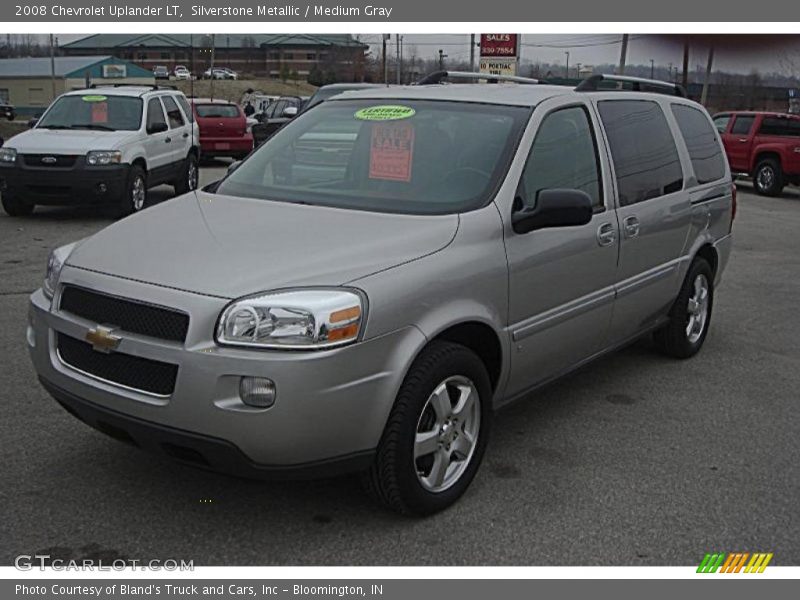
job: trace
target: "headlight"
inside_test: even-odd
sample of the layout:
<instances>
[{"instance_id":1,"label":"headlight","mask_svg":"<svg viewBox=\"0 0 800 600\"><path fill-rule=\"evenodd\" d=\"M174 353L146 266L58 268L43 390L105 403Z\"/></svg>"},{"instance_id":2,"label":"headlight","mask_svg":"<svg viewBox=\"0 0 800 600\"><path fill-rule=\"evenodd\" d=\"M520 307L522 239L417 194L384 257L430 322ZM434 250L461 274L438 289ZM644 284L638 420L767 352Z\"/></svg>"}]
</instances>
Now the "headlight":
<instances>
[{"instance_id":1,"label":"headlight","mask_svg":"<svg viewBox=\"0 0 800 600\"><path fill-rule=\"evenodd\" d=\"M77 244L77 242L54 249L50 254L48 259L46 276L42 287L45 295L52 300L59 278L62 269L67 259Z\"/></svg>"},{"instance_id":2,"label":"headlight","mask_svg":"<svg viewBox=\"0 0 800 600\"><path fill-rule=\"evenodd\" d=\"M0 148L0 164L11 164L15 163L17 155L16 149L5 147L7 148Z\"/></svg>"},{"instance_id":3,"label":"headlight","mask_svg":"<svg viewBox=\"0 0 800 600\"><path fill-rule=\"evenodd\" d=\"M121 163L121 151L89 151L86 160L88 165L95 166L101 166Z\"/></svg>"},{"instance_id":4,"label":"headlight","mask_svg":"<svg viewBox=\"0 0 800 600\"><path fill-rule=\"evenodd\" d=\"M362 295L354 290L331 289L304 289L270 292L239 299L224 309L217 324L216 341L221 344L265 348L292 349L318 349L339 346L356 341L360 333L364 315L365 305Z\"/></svg>"}]
</instances>

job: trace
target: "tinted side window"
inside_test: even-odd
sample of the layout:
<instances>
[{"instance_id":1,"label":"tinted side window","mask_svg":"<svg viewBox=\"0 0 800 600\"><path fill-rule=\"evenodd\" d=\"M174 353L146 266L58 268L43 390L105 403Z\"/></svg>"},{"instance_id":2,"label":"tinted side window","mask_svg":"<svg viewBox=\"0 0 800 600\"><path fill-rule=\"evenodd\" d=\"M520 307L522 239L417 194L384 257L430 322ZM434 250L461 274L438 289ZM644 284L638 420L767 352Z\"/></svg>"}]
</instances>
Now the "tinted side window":
<instances>
[{"instance_id":1,"label":"tinted side window","mask_svg":"<svg viewBox=\"0 0 800 600\"><path fill-rule=\"evenodd\" d=\"M539 192L543 190L556 188L579 189L586 192L591 197L594 208L603 207L597 150L592 128L586 109L582 107L572 107L559 110L546 116L540 125L523 173L522 180L524 187L526 205L534 206Z\"/></svg>"},{"instance_id":2,"label":"tinted side window","mask_svg":"<svg viewBox=\"0 0 800 600\"><path fill-rule=\"evenodd\" d=\"M164 116L163 109L160 100L157 98L153 98L148 101L147 118L147 129L157 124L162 124L166 125L166 120Z\"/></svg>"},{"instance_id":3,"label":"tinted side window","mask_svg":"<svg viewBox=\"0 0 800 600\"><path fill-rule=\"evenodd\" d=\"M599 109L606 132L614 165L620 204L625 206L678 191L683 188L683 175L676 146L665 116L658 103L644 100L609 100L599 102Z\"/></svg>"},{"instance_id":4,"label":"tinted side window","mask_svg":"<svg viewBox=\"0 0 800 600\"><path fill-rule=\"evenodd\" d=\"M800 136L800 120L776 117L764 117L758 132L762 135L767 135L796 137Z\"/></svg>"},{"instance_id":5,"label":"tinted side window","mask_svg":"<svg viewBox=\"0 0 800 600\"><path fill-rule=\"evenodd\" d=\"M729 123L731 119L731 115L721 115L714 117L713 121L716 128L719 133L725 133L727 129Z\"/></svg>"},{"instance_id":6,"label":"tinted side window","mask_svg":"<svg viewBox=\"0 0 800 600\"><path fill-rule=\"evenodd\" d=\"M707 118L700 110L684 105L673 104L671 108L687 147L695 174L699 183L704 183L717 180L724 176L725 168L723 156L717 136Z\"/></svg>"},{"instance_id":7,"label":"tinted side window","mask_svg":"<svg viewBox=\"0 0 800 600\"><path fill-rule=\"evenodd\" d=\"M190 105L188 101L185 96L180 95L180 96L175 97L183 110L184 113L187 117L190 123L194 123L194 115Z\"/></svg>"},{"instance_id":8,"label":"tinted side window","mask_svg":"<svg viewBox=\"0 0 800 600\"><path fill-rule=\"evenodd\" d=\"M737 116L732 128L731 131L732 134L736 134L745 135L749 133L755 119L755 116Z\"/></svg>"},{"instance_id":9,"label":"tinted side window","mask_svg":"<svg viewBox=\"0 0 800 600\"><path fill-rule=\"evenodd\" d=\"M185 122L181 112L174 100L168 96L161 97L162 98L169 122L170 128L175 128L183 126Z\"/></svg>"}]
</instances>

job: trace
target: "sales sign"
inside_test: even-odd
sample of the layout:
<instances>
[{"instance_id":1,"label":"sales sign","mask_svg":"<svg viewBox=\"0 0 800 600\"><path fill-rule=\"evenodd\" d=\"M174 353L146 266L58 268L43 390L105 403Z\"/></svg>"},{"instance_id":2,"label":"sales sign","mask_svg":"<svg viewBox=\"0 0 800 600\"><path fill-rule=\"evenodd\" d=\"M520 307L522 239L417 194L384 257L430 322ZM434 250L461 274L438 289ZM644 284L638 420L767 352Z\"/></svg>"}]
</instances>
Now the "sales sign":
<instances>
[{"instance_id":1,"label":"sales sign","mask_svg":"<svg viewBox=\"0 0 800 600\"><path fill-rule=\"evenodd\" d=\"M480 57L491 57L518 58L518 34L480 34Z\"/></svg>"}]
</instances>

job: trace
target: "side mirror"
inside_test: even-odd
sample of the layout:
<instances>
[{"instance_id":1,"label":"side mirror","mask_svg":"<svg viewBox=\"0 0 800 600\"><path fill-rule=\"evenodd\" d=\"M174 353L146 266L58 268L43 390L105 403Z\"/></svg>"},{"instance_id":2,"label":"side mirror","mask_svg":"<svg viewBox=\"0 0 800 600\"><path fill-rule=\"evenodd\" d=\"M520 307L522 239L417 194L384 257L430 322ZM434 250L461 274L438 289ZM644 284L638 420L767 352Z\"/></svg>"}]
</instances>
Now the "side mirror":
<instances>
[{"instance_id":1,"label":"side mirror","mask_svg":"<svg viewBox=\"0 0 800 600\"><path fill-rule=\"evenodd\" d=\"M290 119L295 117L298 113L298 108L295 106L289 106L283 110L283 117L289 118Z\"/></svg>"},{"instance_id":2,"label":"side mirror","mask_svg":"<svg viewBox=\"0 0 800 600\"><path fill-rule=\"evenodd\" d=\"M37 124L39 120L38 118L32 118L28 120L27 125L28 128L34 128Z\"/></svg>"},{"instance_id":3,"label":"side mirror","mask_svg":"<svg viewBox=\"0 0 800 600\"><path fill-rule=\"evenodd\" d=\"M230 175L232 173L242 164L242 160L235 160L237 161L233 161L228 167L227 170L226 175Z\"/></svg>"},{"instance_id":4,"label":"side mirror","mask_svg":"<svg viewBox=\"0 0 800 600\"><path fill-rule=\"evenodd\" d=\"M151 125L148 125L146 130L148 134L153 134L163 132L168 130L168 125L164 122L159 122Z\"/></svg>"},{"instance_id":5,"label":"side mirror","mask_svg":"<svg viewBox=\"0 0 800 600\"><path fill-rule=\"evenodd\" d=\"M512 214L512 228L517 233L526 233L538 229L556 227L581 226L590 222L593 214L592 200L586 192L575 189L547 189L539 192L535 206L522 208Z\"/></svg>"}]
</instances>

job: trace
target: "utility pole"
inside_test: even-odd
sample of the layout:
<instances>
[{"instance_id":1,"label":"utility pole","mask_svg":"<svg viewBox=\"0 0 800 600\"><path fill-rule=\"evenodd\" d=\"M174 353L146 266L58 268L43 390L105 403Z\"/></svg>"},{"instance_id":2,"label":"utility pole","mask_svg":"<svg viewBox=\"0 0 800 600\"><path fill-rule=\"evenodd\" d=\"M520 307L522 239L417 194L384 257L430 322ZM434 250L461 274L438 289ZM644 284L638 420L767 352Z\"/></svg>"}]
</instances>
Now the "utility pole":
<instances>
[{"instance_id":1,"label":"utility pole","mask_svg":"<svg viewBox=\"0 0 800 600\"><path fill-rule=\"evenodd\" d=\"M688 81L689 59L689 41L688 37L684 40L683 62L682 85L685 90L688 89Z\"/></svg>"},{"instance_id":2,"label":"utility pole","mask_svg":"<svg viewBox=\"0 0 800 600\"><path fill-rule=\"evenodd\" d=\"M209 70L210 74L210 83L209 94L211 99L213 100L214 76L215 47L215 34L211 34L211 43L210 66Z\"/></svg>"},{"instance_id":3,"label":"utility pole","mask_svg":"<svg viewBox=\"0 0 800 600\"><path fill-rule=\"evenodd\" d=\"M448 55L444 54L443 50L439 48L438 52L439 56L439 68L440 70L444 70L444 58L447 58Z\"/></svg>"},{"instance_id":4,"label":"utility pole","mask_svg":"<svg viewBox=\"0 0 800 600\"><path fill-rule=\"evenodd\" d=\"M669 63L668 64L668 76L667 80L669 81L673 81L672 72L673 63L671 62Z\"/></svg>"},{"instance_id":5,"label":"utility pole","mask_svg":"<svg viewBox=\"0 0 800 600\"><path fill-rule=\"evenodd\" d=\"M401 83L402 59L402 51L401 47L402 41L402 36L396 33L396 82L399 86Z\"/></svg>"},{"instance_id":6,"label":"utility pole","mask_svg":"<svg viewBox=\"0 0 800 600\"><path fill-rule=\"evenodd\" d=\"M709 48L707 64L706 68L705 79L702 90L701 97L701 104L705 106L707 101L713 64L714 50L713 44Z\"/></svg>"},{"instance_id":7,"label":"utility pole","mask_svg":"<svg viewBox=\"0 0 800 600\"><path fill-rule=\"evenodd\" d=\"M470 71L475 73L475 34L470 34Z\"/></svg>"},{"instance_id":8,"label":"utility pole","mask_svg":"<svg viewBox=\"0 0 800 600\"><path fill-rule=\"evenodd\" d=\"M566 58L565 75L565 79L569 79L569 63L570 53L569 51L565 51Z\"/></svg>"},{"instance_id":9,"label":"utility pole","mask_svg":"<svg viewBox=\"0 0 800 600\"><path fill-rule=\"evenodd\" d=\"M624 75L626 66L626 62L628 42L629 34L623 34L622 38L621 47L620 57L618 71L617 75Z\"/></svg>"},{"instance_id":10,"label":"utility pole","mask_svg":"<svg viewBox=\"0 0 800 600\"><path fill-rule=\"evenodd\" d=\"M51 73L51 77L52 99L56 99L56 86L55 63L55 54L54 39L54 35L51 33L49 36L50 53Z\"/></svg>"},{"instance_id":11,"label":"utility pole","mask_svg":"<svg viewBox=\"0 0 800 600\"><path fill-rule=\"evenodd\" d=\"M382 34L382 64L383 76L384 84L388 85L387 57L386 55L387 47L387 40L390 39L390 34Z\"/></svg>"},{"instance_id":12,"label":"utility pole","mask_svg":"<svg viewBox=\"0 0 800 600\"><path fill-rule=\"evenodd\" d=\"M654 59L650 59L651 65L650 75L650 79L654 79Z\"/></svg>"}]
</instances>

